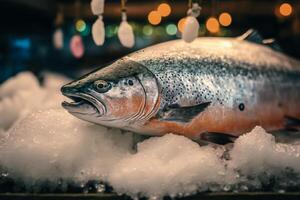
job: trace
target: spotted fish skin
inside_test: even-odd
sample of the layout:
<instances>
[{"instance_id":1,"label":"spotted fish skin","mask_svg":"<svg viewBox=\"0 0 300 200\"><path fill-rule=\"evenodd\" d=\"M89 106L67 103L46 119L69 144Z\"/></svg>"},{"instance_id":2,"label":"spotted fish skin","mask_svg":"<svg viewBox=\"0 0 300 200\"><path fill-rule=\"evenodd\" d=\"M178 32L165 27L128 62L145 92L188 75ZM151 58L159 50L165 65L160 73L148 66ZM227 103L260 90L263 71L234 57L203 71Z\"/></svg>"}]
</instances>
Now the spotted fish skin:
<instances>
[{"instance_id":1,"label":"spotted fish skin","mask_svg":"<svg viewBox=\"0 0 300 200\"><path fill-rule=\"evenodd\" d=\"M183 41L174 41L155 46L157 48L147 48L147 49L129 56L129 58L147 67L157 78L162 88L162 97L166 104L172 104L177 103L181 105L192 103L193 104L209 101L229 106L247 99L254 103L257 93L258 85L264 86L269 84L279 90L280 84L289 85L297 85L292 89L299 89L300 79L300 64L299 62L269 48L264 46L234 39L204 38L200 38L190 45L185 44Z\"/></svg>"},{"instance_id":2,"label":"spotted fish skin","mask_svg":"<svg viewBox=\"0 0 300 200\"><path fill-rule=\"evenodd\" d=\"M285 128L285 120L287 116L300 120L300 62L266 46L232 38L200 38L189 44L179 40L172 41L152 46L129 55L118 61L118 66L129 67L135 65L140 67L132 67L133 71L128 70L124 76L134 75L138 76L143 89L146 103L136 116L132 117L133 121L118 127L143 134L160 135L172 132L192 138L196 138L205 132L216 132L229 134L237 136L250 130L258 124L268 130L273 130ZM82 84L100 79L110 80L120 78L105 78L102 74L109 74L119 68L113 64L105 70L99 70L81 79ZM100 119L86 120L104 125L108 124ZM78 81L73 83L73 87L78 85ZM109 126L115 126L110 120ZM121 70L119 74L125 74ZM114 123L120 123L121 119ZM142 68L148 72L143 72Z\"/></svg>"},{"instance_id":3,"label":"spotted fish skin","mask_svg":"<svg viewBox=\"0 0 300 200\"><path fill-rule=\"evenodd\" d=\"M230 38L200 38L188 45L181 41L173 41L158 45L130 55L129 58L134 60L145 66L156 76L161 87L161 104L160 109L167 105L177 104L181 106L188 106L200 104L206 102L211 102L211 104L207 109L210 115L204 112L200 113L198 118L190 124L185 124L182 132L189 132L193 136L201 132L219 132L237 135L249 130L256 125L260 125L270 130L284 128L284 116L291 116L300 119L300 62L291 58L266 46ZM162 129L166 127L175 131L179 129L178 124L173 122L166 126L162 123L158 127ZM202 124L200 127L193 124Z\"/></svg>"}]
</instances>

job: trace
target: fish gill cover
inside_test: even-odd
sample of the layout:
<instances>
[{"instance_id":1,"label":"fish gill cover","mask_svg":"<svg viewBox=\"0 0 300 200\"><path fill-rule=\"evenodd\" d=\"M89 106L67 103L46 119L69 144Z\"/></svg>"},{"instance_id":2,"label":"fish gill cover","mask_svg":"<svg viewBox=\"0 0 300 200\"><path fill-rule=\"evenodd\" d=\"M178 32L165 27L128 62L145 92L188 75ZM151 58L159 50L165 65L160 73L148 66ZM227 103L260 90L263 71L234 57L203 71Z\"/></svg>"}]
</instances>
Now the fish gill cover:
<instances>
[{"instance_id":1,"label":"fish gill cover","mask_svg":"<svg viewBox=\"0 0 300 200\"><path fill-rule=\"evenodd\" d=\"M121 131L117 129L111 129L81 121L70 115L59 106L63 97L59 95L59 86L68 81L63 77L51 74L47 74L44 88L40 86L34 76L28 73L24 73L8 81L0 87L0 140L0 162L1 170L0 187L2 192L68 192L75 188L82 192L104 192L110 190L109 184L117 194L126 194L132 197L142 197L185 196L204 191L274 191L279 192L300 190L300 140L295 140L286 144L277 142L273 135L266 133L264 129L257 127L250 132L238 138L232 146L201 146L186 137L169 134L162 137L154 137L143 140L137 140L133 133Z\"/></svg>"}]
</instances>

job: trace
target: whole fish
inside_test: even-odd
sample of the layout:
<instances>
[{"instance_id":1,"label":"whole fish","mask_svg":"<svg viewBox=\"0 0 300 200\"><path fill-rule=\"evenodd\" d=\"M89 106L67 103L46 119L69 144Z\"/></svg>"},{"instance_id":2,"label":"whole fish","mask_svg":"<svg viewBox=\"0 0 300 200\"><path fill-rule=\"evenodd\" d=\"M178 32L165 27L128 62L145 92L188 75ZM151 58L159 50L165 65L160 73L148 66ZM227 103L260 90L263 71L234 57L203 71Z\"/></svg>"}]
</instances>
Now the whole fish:
<instances>
[{"instance_id":1,"label":"whole fish","mask_svg":"<svg viewBox=\"0 0 300 200\"><path fill-rule=\"evenodd\" d=\"M199 38L190 44L180 40L175 40L155 45L136 52L124 57L107 67L95 71L62 87L62 93L75 101L71 103L66 102L62 104L71 114L81 119L109 127L115 127L143 134L154 135L160 135L171 133L182 135L196 139L204 133L217 133L236 136L246 132L259 125L269 131L297 127L300 117L300 62L281 53L275 42L271 40L263 40L256 31L250 31L238 38L217 38L207 37Z\"/></svg>"}]
</instances>

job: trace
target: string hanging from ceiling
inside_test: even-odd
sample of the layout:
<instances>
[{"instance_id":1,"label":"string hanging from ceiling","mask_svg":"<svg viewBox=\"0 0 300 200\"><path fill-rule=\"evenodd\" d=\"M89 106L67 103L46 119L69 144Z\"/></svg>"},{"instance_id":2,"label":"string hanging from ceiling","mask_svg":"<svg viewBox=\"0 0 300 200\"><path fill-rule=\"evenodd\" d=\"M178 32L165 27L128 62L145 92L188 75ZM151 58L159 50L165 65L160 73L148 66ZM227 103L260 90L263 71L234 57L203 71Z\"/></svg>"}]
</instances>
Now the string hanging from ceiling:
<instances>
[{"instance_id":1,"label":"string hanging from ceiling","mask_svg":"<svg viewBox=\"0 0 300 200\"><path fill-rule=\"evenodd\" d=\"M64 34L62 28L62 26L64 22L63 9L63 5L59 5L57 14L55 20L55 26L56 28L53 35L53 44L56 49L63 49L64 41Z\"/></svg>"}]
</instances>

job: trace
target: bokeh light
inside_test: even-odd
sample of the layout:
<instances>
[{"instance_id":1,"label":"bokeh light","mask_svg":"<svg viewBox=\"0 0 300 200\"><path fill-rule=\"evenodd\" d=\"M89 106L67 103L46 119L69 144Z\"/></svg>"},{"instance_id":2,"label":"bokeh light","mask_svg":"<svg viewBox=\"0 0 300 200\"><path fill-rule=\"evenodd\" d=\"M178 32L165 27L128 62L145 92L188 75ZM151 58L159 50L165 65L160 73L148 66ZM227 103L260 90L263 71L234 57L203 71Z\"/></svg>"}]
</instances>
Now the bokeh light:
<instances>
[{"instance_id":1,"label":"bokeh light","mask_svg":"<svg viewBox=\"0 0 300 200\"><path fill-rule=\"evenodd\" d=\"M70 48L71 52L75 58L81 58L84 54L84 45L82 39L83 38L79 35L75 35L71 38L70 43Z\"/></svg>"},{"instance_id":2,"label":"bokeh light","mask_svg":"<svg viewBox=\"0 0 300 200\"><path fill-rule=\"evenodd\" d=\"M157 12L159 11L151 11L148 15L148 20L150 24L154 25L158 25L161 21L161 17L159 13Z\"/></svg>"},{"instance_id":3,"label":"bokeh light","mask_svg":"<svg viewBox=\"0 0 300 200\"><path fill-rule=\"evenodd\" d=\"M153 31L153 27L149 25L146 25L144 26L142 31L144 35L148 36L152 35Z\"/></svg>"},{"instance_id":4,"label":"bokeh light","mask_svg":"<svg viewBox=\"0 0 300 200\"><path fill-rule=\"evenodd\" d=\"M86 27L85 28L81 33L81 35L86 37L90 35L91 31L91 28L89 24L87 23L86 22Z\"/></svg>"},{"instance_id":5,"label":"bokeh light","mask_svg":"<svg viewBox=\"0 0 300 200\"><path fill-rule=\"evenodd\" d=\"M80 19L78 21L77 19L75 26L77 31L80 32L84 32L86 28L86 24L84 20Z\"/></svg>"},{"instance_id":6,"label":"bokeh light","mask_svg":"<svg viewBox=\"0 0 300 200\"><path fill-rule=\"evenodd\" d=\"M181 18L183 19L180 19L177 25L178 26L178 30L181 32L183 32L185 24L186 18Z\"/></svg>"},{"instance_id":7,"label":"bokeh light","mask_svg":"<svg viewBox=\"0 0 300 200\"><path fill-rule=\"evenodd\" d=\"M162 17L166 17L170 15L171 11L171 9L170 5L166 3L163 3L159 5L157 9L157 11Z\"/></svg>"},{"instance_id":8,"label":"bokeh light","mask_svg":"<svg viewBox=\"0 0 300 200\"><path fill-rule=\"evenodd\" d=\"M219 17L219 21L222 26L229 26L232 22L232 18L230 14L226 12L222 12L224 13L221 13Z\"/></svg>"},{"instance_id":9,"label":"bokeh light","mask_svg":"<svg viewBox=\"0 0 300 200\"><path fill-rule=\"evenodd\" d=\"M117 33L118 27L114 25L108 25L105 29L105 36L108 38L110 38L116 35Z\"/></svg>"},{"instance_id":10,"label":"bokeh light","mask_svg":"<svg viewBox=\"0 0 300 200\"><path fill-rule=\"evenodd\" d=\"M279 8L279 12L281 15L287 17L285 16L290 16L292 14L293 10L292 6L288 3L285 3L281 4Z\"/></svg>"},{"instance_id":11,"label":"bokeh light","mask_svg":"<svg viewBox=\"0 0 300 200\"><path fill-rule=\"evenodd\" d=\"M166 33L169 35L176 35L177 31L177 28L175 24L168 24L166 27Z\"/></svg>"},{"instance_id":12,"label":"bokeh light","mask_svg":"<svg viewBox=\"0 0 300 200\"><path fill-rule=\"evenodd\" d=\"M165 30L163 26L159 26L155 28L154 33L158 36L162 36L166 35L166 34Z\"/></svg>"},{"instance_id":13,"label":"bokeh light","mask_svg":"<svg viewBox=\"0 0 300 200\"><path fill-rule=\"evenodd\" d=\"M218 21L215 17L210 17L206 22L206 27L208 31L212 33L216 33L219 32L220 28L220 25Z\"/></svg>"}]
</instances>

